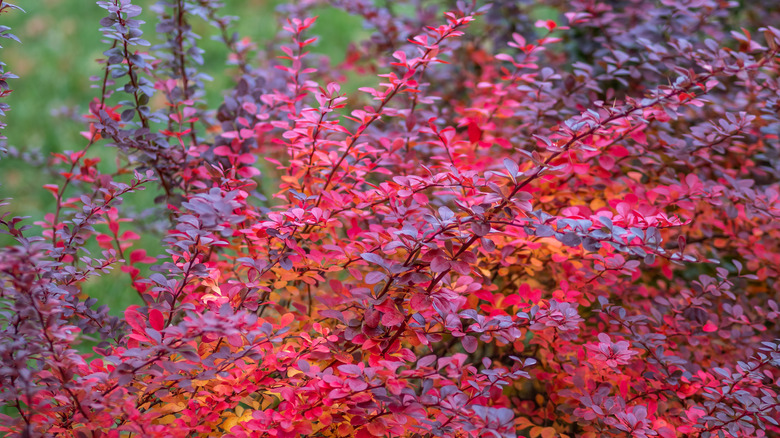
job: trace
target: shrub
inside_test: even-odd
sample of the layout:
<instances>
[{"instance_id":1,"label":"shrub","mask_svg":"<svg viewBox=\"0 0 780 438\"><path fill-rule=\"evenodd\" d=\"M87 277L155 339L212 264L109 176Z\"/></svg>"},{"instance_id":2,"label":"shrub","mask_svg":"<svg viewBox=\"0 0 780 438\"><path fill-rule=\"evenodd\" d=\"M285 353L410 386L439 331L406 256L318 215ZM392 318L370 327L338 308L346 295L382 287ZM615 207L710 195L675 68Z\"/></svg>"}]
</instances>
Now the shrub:
<instances>
[{"instance_id":1,"label":"shrub","mask_svg":"<svg viewBox=\"0 0 780 438\"><path fill-rule=\"evenodd\" d=\"M99 25L108 45L87 116L84 148L53 155L61 179L43 187L54 195L56 207L39 222L42 233L7 213L0 223L16 244L0 251L2 286L0 302L0 430L11 436L396 436L415 437L778 436L780 360L778 295L780 291L780 30L764 24L780 22L775 1L555 1L539 3L498 0L491 8L460 1L448 8L427 2L340 0L330 4L364 18L372 37L350 47L342 65L312 54L314 18L305 13L324 1L301 1L278 9L286 20L273 58L232 32L217 0L161 0L150 10L162 42L150 47L143 34L142 10L130 0L97 1L107 13ZM202 54L191 23L208 21L231 52L228 69L237 79L217 109L206 106ZM145 304L130 307L117 319L81 290L92 278L119 268ZM160 187L158 217L169 225L159 248L137 248L139 221L120 204L146 187ZM117 170L106 171L93 152L103 146L117 149ZM90 353L76 347L90 338L98 343Z\"/></svg>"}]
</instances>

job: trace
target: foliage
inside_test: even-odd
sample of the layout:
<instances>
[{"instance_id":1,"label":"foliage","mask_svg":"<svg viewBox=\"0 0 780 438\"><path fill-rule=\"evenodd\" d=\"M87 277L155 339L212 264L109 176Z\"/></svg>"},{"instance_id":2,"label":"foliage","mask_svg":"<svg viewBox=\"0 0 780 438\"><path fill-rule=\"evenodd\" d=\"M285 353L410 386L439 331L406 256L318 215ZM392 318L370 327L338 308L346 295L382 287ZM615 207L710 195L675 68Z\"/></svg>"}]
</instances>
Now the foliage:
<instances>
[{"instance_id":1,"label":"foliage","mask_svg":"<svg viewBox=\"0 0 780 438\"><path fill-rule=\"evenodd\" d=\"M162 43L152 46L142 33L142 9L130 0L98 1L106 14L99 24L107 45L82 149L53 155L61 180L46 186L57 206L39 222L41 233L6 213L0 223L17 244L0 250L0 404L0 431L12 436L121 436L495 436L776 436L780 431L780 343L777 324L780 265L780 31L761 22L780 22L772 0L742 5L719 1L545 2L561 19L535 20L535 4L500 0L490 7L459 2L448 12L423 2L340 0L330 3L364 19L372 38L351 47L340 66L310 54L313 0L280 7L287 18L277 59L257 56L257 45L234 34L214 0L162 0L149 9ZM208 21L231 53L229 67L237 79L218 109L208 108L202 99L209 79L198 70L204 59L191 23ZM137 221L122 209L122 200L151 185L162 188L158 215L170 221L157 258L136 247ZM82 293L84 284L116 267L127 274L145 305L128 307L120 319ZM93 151L101 146L117 149L117 171L101 171ZM351 97L340 90L372 73L378 82ZM89 338L99 342L90 355L75 348Z\"/></svg>"}]
</instances>

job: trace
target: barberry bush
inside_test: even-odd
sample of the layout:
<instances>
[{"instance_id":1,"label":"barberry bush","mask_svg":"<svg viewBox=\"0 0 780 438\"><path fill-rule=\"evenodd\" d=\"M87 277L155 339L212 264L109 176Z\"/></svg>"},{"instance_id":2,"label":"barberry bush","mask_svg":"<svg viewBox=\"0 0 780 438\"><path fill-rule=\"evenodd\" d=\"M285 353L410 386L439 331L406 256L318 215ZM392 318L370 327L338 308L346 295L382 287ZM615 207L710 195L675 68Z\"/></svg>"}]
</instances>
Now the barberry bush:
<instances>
[{"instance_id":1,"label":"barberry bush","mask_svg":"<svg viewBox=\"0 0 780 438\"><path fill-rule=\"evenodd\" d=\"M237 36L215 0L161 0L144 11L131 0L106 0L100 27L106 45L94 101L85 106L84 145L49 158L60 177L42 186L54 196L54 208L34 224L6 212L0 226L16 243L0 250L0 431L8 436L453 437L755 437L780 435L780 62L780 13L775 0L495 1L492 5L431 1L305 0L278 7L283 29L271 44ZM310 51L318 42L310 9L327 4L363 18L371 38L353 44L337 66ZM217 108L203 98L209 84L193 23L208 22L230 53L226 70L236 79ZM121 270L144 305L125 308L120 319L84 293L84 286L113 270ZM159 248L139 248L139 233L155 231L123 205L144 188L159 194L155 217L163 230ZM95 152L109 147L116 154L115 167L102 165ZM6 95L11 74L3 70L0 85ZM15 7L0 0L2 13Z\"/></svg>"}]
</instances>

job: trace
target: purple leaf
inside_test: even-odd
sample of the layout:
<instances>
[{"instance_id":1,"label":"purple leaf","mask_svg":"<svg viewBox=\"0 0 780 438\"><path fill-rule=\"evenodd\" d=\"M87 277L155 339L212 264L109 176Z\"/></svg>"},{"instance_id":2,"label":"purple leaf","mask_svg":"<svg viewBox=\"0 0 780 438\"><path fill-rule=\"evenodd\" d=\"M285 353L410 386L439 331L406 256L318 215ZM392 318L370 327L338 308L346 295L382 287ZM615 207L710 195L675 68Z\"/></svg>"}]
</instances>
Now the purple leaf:
<instances>
[{"instance_id":1,"label":"purple leaf","mask_svg":"<svg viewBox=\"0 0 780 438\"><path fill-rule=\"evenodd\" d=\"M461 340L462 345L465 351L469 353L469 354L473 353L477 350L478 342L476 338L472 336L464 336Z\"/></svg>"}]
</instances>

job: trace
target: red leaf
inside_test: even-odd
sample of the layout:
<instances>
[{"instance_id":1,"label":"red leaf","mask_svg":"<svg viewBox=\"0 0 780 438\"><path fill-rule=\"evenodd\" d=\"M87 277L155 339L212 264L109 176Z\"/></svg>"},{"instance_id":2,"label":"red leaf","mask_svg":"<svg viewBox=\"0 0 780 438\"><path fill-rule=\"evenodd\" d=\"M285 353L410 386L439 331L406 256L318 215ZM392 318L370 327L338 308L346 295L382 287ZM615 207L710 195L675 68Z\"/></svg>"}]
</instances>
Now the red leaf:
<instances>
[{"instance_id":1,"label":"red leaf","mask_svg":"<svg viewBox=\"0 0 780 438\"><path fill-rule=\"evenodd\" d=\"M52 193L55 197L56 198L59 191L59 186L55 184L47 184L42 186L44 188Z\"/></svg>"},{"instance_id":2,"label":"red leaf","mask_svg":"<svg viewBox=\"0 0 780 438\"><path fill-rule=\"evenodd\" d=\"M113 247L113 238L110 236L105 234L101 234L95 237L98 244L101 248L108 249Z\"/></svg>"},{"instance_id":3,"label":"red leaf","mask_svg":"<svg viewBox=\"0 0 780 438\"><path fill-rule=\"evenodd\" d=\"M140 263L155 263L156 259L147 255L146 250L142 249L138 249L133 251L132 251L130 255L129 260L131 264Z\"/></svg>"},{"instance_id":4,"label":"red leaf","mask_svg":"<svg viewBox=\"0 0 780 438\"><path fill-rule=\"evenodd\" d=\"M164 318L162 312L156 309L151 309L149 312L149 322L152 328L160 332L164 327Z\"/></svg>"},{"instance_id":5,"label":"red leaf","mask_svg":"<svg viewBox=\"0 0 780 438\"><path fill-rule=\"evenodd\" d=\"M144 333L146 328L145 324L141 315L137 310L139 306L134 305L128 307L125 311L125 320L132 329L136 332Z\"/></svg>"},{"instance_id":6,"label":"red leaf","mask_svg":"<svg viewBox=\"0 0 780 438\"><path fill-rule=\"evenodd\" d=\"M468 125L468 131L469 141L472 143L478 142L480 140L482 135L482 131L476 123L472 122Z\"/></svg>"},{"instance_id":7,"label":"red leaf","mask_svg":"<svg viewBox=\"0 0 780 438\"><path fill-rule=\"evenodd\" d=\"M431 261L430 266L432 272L438 273L443 272L450 267L450 263L445 258L441 256L437 256Z\"/></svg>"},{"instance_id":8,"label":"red leaf","mask_svg":"<svg viewBox=\"0 0 780 438\"><path fill-rule=\"evenodd\" d=\"M140 236L136 233L128 230L123 233L120 238L121 241L135 240L139 240Z\"/></svg>"},{"instance_id":9,"label":"red leaf","mask_svg":"<svg viewBox=\"0 0 780 438\"><path fill-rule=\"evenodd\" d=\"M603 153L599 156L598 160L601 167L606 170L612 170L615 164L615 160L612 155L611 155L607 153Z\"/></svg>"},{"instance_id":10,"label":"red leaf","mask_svg":"<svg viewBox=\"0 0 780 438\"><path fill-rule=\"evenodd\" d=\"M382 315L381 320L382 324L387 327L391 327L400 325L404 320L404 316L400 313L396 311L391 311Z\"/></svg>"},{"instance_id":11,"label":"red leaf","mask_svg":"<svg viewBox=\"0 0 780 438\"><path fill-rule=\"evenodd\" d=\"M232 149L227 146L218 146L213 151L215 155L222 156L231 156L235 154ZM224 138L225 134L223 134Z\"/></svg>"},{"instance_id":12,"label":"red leaf","mask_svg":"<svg viewBox=\"0 0 780 438\"><path fill-rule=\"evenodd\" d=\"M376 419L367 425L367 429L372 436L385 436L387 429L384 423L381 418Z\"/></svg>"}]
</instances>

